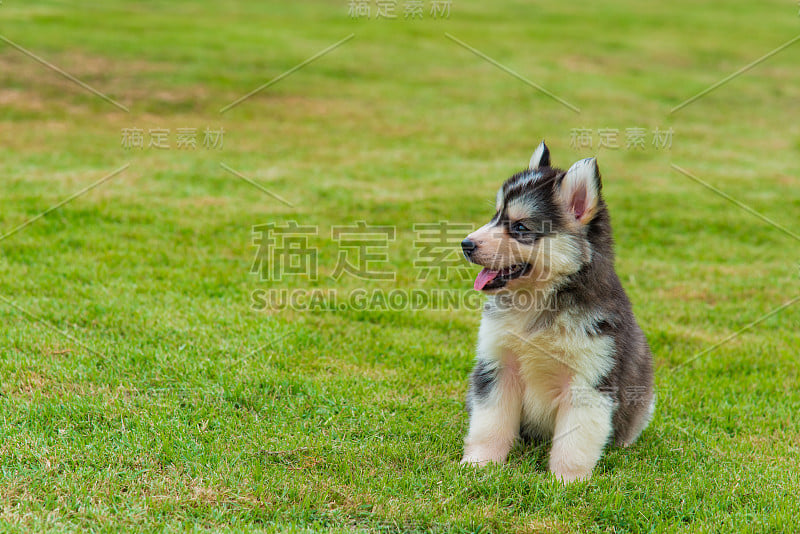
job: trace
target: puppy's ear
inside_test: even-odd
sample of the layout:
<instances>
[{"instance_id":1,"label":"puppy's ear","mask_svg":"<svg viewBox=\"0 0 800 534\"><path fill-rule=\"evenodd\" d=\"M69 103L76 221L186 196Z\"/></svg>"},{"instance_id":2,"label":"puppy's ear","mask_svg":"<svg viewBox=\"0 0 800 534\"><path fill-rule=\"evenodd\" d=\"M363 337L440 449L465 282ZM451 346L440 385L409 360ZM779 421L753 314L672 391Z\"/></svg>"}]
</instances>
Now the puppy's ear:
<instances>
[{"instance_id":1,"label":"puppy's ear","mask_svg":"<svg viewBox=\"0 0 800 534\"><path fill-rule=\"evenodd\" d=\"M563 204L569 212L582 224L586 224L591 221L595 214L599 199L601 187L601 180L596 158L588 158L574 163L565 174L560 184L558 193Z\"/></svg>"},{"instance_id":2,"label":"puppy's ear","mask_svg":"<svg viewBox=\"0 0 800 534\"><path fill-rule=\"evenodd\" d=\"M496 194L496 208L495 206L496 211L500 211L502 207L503 199L503 187L501 186L498 190Z\"/></svg>"},{"instance_id":3,"label":"puppy's ear","mask_svg":"<svg viewBox=\"0 0 800 534\"><path fill-rule=\"evenodd\" d=\"M543 140L538 146L531 157L529 165L529 169L535 169L541 167L546 167L550 166L550 153L548 148Z\"/></svg>"}]
</instances>

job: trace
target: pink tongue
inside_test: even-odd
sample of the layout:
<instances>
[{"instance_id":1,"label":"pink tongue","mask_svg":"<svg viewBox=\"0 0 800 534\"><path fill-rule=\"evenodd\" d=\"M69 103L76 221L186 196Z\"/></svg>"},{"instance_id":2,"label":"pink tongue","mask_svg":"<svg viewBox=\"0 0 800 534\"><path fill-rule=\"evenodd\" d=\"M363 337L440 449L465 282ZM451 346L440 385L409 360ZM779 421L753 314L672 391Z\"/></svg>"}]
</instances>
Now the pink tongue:
<instances>
[{"instance_id":1,"label":"pink tongue","mask_svg":"<svg viewBox=\"0 0 800 534\"><path fill-rule=\"evenodd\" d=\"M480 272L477 276L474 285L474 290L481 290L499 274L499 271L495 271L484 268Z\"/></svg>"}]
</instances>

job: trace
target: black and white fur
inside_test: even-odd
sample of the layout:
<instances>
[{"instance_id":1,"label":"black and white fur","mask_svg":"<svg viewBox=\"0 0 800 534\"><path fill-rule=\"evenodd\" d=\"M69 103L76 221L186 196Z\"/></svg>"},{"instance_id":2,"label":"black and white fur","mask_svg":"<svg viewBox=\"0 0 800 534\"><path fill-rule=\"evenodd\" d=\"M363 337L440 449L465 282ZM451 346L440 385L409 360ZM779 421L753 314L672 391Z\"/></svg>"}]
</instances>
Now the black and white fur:
<instances>
[{"instance_id":1,"label":"black and white fur","mask_svg":"<svg viewBox=\"0 0 800 534\"><path fill-rule=\"evenodd\" d=\"M493 279L480 288L488 294L478 336L477 357L466 403L471 416L462 463L479 465L505 461L515 441L522 436L552 440L548 469L563 482L588 478L609 442L626 447L634 442L650 421L654 408L652 357L644 335L633 315L631 304L615 272L612 234L608 212L601 194L601 176L595 158L579 161L566 171L551 167L549 150L543 141L532 155L529 168L509 178L497 193L495 215L489 223L467 237L462 244L467 259L483 266ZM523 291L535 299L517 299Z\"/></svg>"}]
</instances>

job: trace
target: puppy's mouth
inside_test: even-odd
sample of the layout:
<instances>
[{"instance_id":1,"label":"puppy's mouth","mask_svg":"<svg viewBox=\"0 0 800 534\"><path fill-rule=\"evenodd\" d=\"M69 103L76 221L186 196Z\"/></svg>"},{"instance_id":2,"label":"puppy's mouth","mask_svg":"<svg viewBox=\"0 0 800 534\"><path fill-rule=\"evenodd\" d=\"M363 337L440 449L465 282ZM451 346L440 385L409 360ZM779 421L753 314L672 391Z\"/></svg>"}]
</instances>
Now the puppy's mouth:
<instances>
[{"instance_id":1,"label":"puppy's mouth","mask_svg":"<svg viewBox=\"0 0 800 534\"><path fill-rule=\"evenodd\" d=\"M501 270L491 270L487 268L482 269L475 279L474 286L474 290L486 290L499 289L506 285L508 281L517 278L526 274L531 270L532 264L524 263L519 264L507 267Z\"/></svg>"}]
</instances>

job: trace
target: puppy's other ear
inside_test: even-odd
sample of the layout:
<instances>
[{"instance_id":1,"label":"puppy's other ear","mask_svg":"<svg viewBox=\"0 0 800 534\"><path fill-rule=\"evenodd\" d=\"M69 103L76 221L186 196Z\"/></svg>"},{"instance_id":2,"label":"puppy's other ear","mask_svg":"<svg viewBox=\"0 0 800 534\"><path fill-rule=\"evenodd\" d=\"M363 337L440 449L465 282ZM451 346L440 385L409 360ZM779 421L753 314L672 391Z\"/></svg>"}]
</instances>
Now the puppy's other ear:
<instances>
[{"instance_id":1,"label":"puppy's other ear","mask_svg":"<svg viewBox=\"0 0 800 534\"><path fill-rule=\"evenodd\" d=\"M563 204L569 212L582 224L586 224L591 221L595 214L599 199L601 187L601 180L596 158L588 158L574 163L565 174L560 184L558 193Z\"/></svg>"},{"instance_id":2,"label":"puppy's other ear","mask_svg":"<svg viewBox=\"0 0 800 534\"><path fill-rule=\"evenodd\" d=\"M535 169L541 167L546 167L550 166L550 153L548 148L543 140L538 146L531 157L529 165L529 169Z\"/></svg>"}]
</instances>

